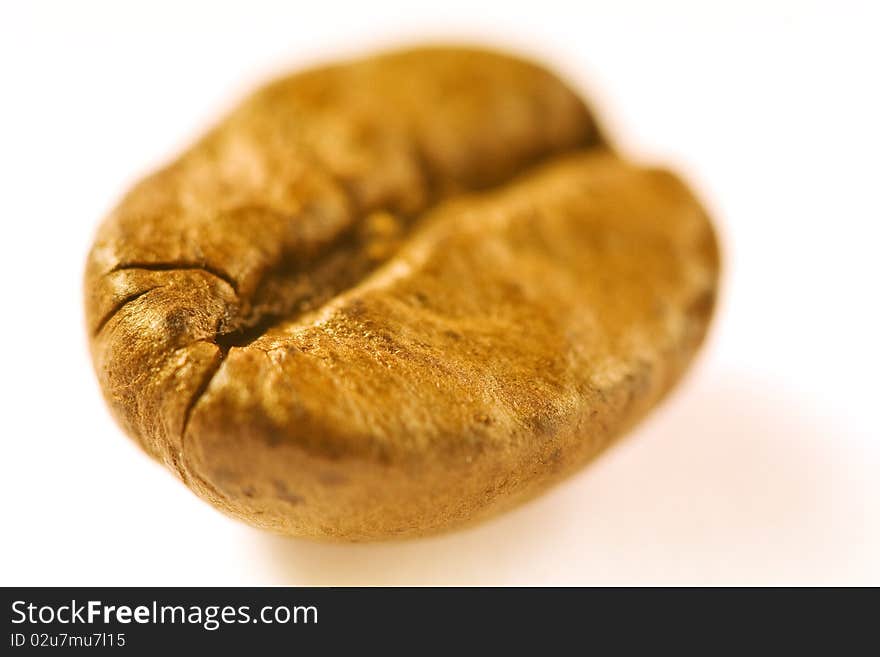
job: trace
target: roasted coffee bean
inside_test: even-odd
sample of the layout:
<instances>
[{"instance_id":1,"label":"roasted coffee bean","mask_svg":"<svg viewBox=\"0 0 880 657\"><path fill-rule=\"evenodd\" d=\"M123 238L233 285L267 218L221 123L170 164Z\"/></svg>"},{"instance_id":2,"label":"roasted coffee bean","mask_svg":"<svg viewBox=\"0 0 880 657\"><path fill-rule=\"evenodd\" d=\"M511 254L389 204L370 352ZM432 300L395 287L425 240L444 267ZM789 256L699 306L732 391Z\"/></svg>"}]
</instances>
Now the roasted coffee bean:
<instances>
[{"instance_id":1,"label":"roasted coffee bean","mask_svg":"<svg viewBox=\"0 0 880 657\"><path fill-rule=\"evenodd\" d=\"M360 540L425 534L478 519L528 498L583 465L646 413L679 378L704 336L712 309L718 274L718 256L711 226L696 200L673 174L628 163L609 147L582 101L553 75L532 63L486 51L434 48L393 53L314 70L276 81L254 94L182 156L132 189L100 228L86 266L86 312L95 366L108 403L124 429L203 498L236 517L273 531L316 538Z\"/></svg>"}]
</instances>

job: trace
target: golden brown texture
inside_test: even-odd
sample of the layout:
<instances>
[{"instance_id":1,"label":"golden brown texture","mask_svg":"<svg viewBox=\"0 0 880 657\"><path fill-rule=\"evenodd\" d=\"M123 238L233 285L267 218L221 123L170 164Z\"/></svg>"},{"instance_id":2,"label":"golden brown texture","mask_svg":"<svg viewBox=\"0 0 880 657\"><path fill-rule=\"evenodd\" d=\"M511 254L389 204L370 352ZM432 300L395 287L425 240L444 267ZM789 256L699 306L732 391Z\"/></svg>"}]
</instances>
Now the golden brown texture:
<instances>
[{"instance_id":1,"label":"golden brown texture","mask_svg":"<svg viewBox=\"0 0 880 657\"><path fill-rule=\"evenodd\" d=\"M673 175L628 164L604 148L594 122L581 101L556 78L532 64L484 51L424 48L312 71L275 82L254 95L180 159L134 188L101 227L86 268L86 306L96 370L112 410L125 429L204 498L237 517L269 529L308 537L358 540L423 534L479 518L530 496L585 462L645 413L677 379L703 337L713 304L718 259L711 229L697 202Z\"/></svg>"}]
</instances>

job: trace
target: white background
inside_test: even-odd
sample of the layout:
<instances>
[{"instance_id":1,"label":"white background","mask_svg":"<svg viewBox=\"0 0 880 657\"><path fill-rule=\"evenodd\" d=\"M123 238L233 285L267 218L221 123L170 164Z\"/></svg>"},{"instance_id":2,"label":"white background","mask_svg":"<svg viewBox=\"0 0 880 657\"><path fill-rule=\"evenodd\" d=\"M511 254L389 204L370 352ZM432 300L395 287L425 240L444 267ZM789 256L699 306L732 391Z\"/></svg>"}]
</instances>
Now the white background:
<instances>
[{"instance_id":1,"label":"white background","mask_svg":"<svg viewBox=\"0 0 880 657\"><path fill-rule=\"evenodd\" d=\"M4 2L0 13L0 234L2 275L0 472L2 584L771 584L880 583L880 445L877 411L880 376L878 303L880 216L880 108L878 82L880 16L865 2L512 2L351 2L246 2ZM712 337L688 380L646 423L591 467L527 506L473 529L426 540L374 545L321 545L268 535L228 519L200 501L124 437L105 409L92 372L82 320L81 272L93 229L129 184L173 155L251 87L276 73L320 60L427 38L498 44L538 56L583 89L619 144L639 159L670 164L686 175L718 221L725 253L724 294Z\"/></svg>"}]
</instances>

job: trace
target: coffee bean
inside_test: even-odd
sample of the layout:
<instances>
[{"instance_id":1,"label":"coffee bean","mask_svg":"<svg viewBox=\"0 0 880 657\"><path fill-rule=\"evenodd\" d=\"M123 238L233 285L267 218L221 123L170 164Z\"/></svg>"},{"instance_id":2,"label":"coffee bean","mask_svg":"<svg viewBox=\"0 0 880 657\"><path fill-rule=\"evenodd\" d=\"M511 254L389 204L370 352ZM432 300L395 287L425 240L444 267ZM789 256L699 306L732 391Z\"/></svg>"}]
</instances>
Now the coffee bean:
<instances>
[{"instance_id":1,"label":"coffee bean","mask_svg":"<svg viewBox=\"0 0 880 657\"><path fill-rule=\"evenodd\" d=\"M678 379L705 335L719 272L713 231L698 203L675 175L630 164L610 148L583 102L555 76L532 63L487 51L432 48L393 53L313 70L275 81L252 95L181 157L134 187L100 227L85 270L86 310L96 371L110 407L125 431L205 499L234 516L274 531L316 538L358 540L420 535L473 521L525 500L583 465L643 416Z\"/></svg>"}]
</instances>

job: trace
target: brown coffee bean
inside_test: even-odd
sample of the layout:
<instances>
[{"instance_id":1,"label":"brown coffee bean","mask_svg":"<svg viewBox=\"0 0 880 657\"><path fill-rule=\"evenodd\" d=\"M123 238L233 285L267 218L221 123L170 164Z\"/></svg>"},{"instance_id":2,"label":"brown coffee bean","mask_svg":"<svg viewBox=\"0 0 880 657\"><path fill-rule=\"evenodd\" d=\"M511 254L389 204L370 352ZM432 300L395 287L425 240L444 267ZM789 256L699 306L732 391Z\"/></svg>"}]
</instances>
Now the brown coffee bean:
<instances>
[{"instance_id":1,"label":"brown coffee bean","mask_svg":"<svg viewBox=\"0 0 880 657\"><path fill-rule=\"evenodd\" d=\"M424 534L477 519L526 499L581 466L648 411L680 376L706 332L718 277L718 257L711 227L695 199L672 174L630 165L607 148L583 103L553 75L528 62L485 51L436 48L405 51L310 71L274 82L252 96L178 160L133 188L99 229L86 269L86 309L96 370L110 407L124 429L203 497L221 509L262 528L308 537L353 540Z\"/></svg>"}]
</instances>

